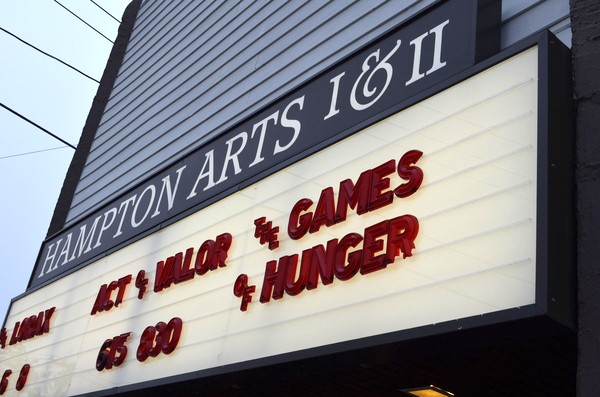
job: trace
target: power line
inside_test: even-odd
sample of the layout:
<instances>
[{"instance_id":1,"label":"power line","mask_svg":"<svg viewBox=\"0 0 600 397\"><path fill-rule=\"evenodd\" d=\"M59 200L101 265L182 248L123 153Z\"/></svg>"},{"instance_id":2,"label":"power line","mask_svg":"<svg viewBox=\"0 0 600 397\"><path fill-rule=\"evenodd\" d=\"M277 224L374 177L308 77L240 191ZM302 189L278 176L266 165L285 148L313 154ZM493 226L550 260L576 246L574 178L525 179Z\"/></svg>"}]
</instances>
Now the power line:
<instances>
[{"instance_id":1,"label":"power line","mask_svg":"<svg viewBox=\"0 0 600 397\"><path fill-rule=\"evenodd\" d=\"M74 70L84 76L88 78L97 83L99 83L99 81L88 75L76 68L56 57L44 51L29 43L12 33L5 29L1 27L0 26L0 30L1 30L20 41L47 56L53 59Z\"/></svg>"},{"instance_id":2,"label":"power line","mask_svg":"<svg viewBox=\"0 0 600 397\"><path fill-rule=\"evenodd\" d=\"M35 151L17 154L1 157L0 156L0 160L14 157L22 156L32 154L49 151L66 148L68 146L60 146L62 147L58 147L46 149Z\"/></svg>"},{"instance_id":3,"label":"power line","mask_svg":"<svg viewBox=\"0 0 600 397\"><path fill-rule=\"evenodd\" d=\"M113 19L119 23L121 23L121 21L116 18L111 14L103 8L93 0L90 0L91 2L103 11L108 15L113 18Z\"/></svg>"},{"instance_id":4,"label":"power line","mask_svg":"<svg viewBox=\"0 0 600 397\"><path fill-rule=\"evenodd\" d=\"M4 108L31 124L58 140L70 147L74 149L76 149L76 147L61 138L42 127L30 120L24 116L17 112L0 102L0 106Z\"/></svg>"},{"instance_id":5,"label":"power line","mask_svg":"<svg viewBox=\"0 0 600 397\"><path fill-rule=\"evenodd\" d=\"M106 36L96 29L91 25L81 18L76 14L70 10L66 7L56 0L53 1L56 3L66 10L82 22L99 34L110 42L114 44L115 43Z\"/></svg>"}]
</instances>

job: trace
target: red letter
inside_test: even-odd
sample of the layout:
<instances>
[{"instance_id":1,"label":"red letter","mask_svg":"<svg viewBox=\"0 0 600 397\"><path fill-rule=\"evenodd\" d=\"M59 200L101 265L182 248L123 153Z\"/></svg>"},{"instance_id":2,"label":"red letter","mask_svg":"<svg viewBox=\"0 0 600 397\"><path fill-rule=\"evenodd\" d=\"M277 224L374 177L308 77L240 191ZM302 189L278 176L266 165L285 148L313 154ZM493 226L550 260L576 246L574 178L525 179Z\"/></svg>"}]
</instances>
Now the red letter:
<instances>
[{"instance_id":1,"label":"red letter","mask_svg":"<svg viewBox=\"0 0 600 397\"><path fill-rule=\"evenodd\" d=\"M330 226L334 224L334 219L335 211L334 207L333 188L329 187L322 191L316 208L314 214L312 222L310 226L309 233L313 233L318 232L322 225Z\"/></svg>"},{"instance_id":2,"label":"red letter","mask_svg":"<svg viewBox=\"0 0 600 397\"><path fill-rule=\"evenodd\" d=\"M7 335L6 328L2 328L0 332L0 345L2 349L4 349L6 345Z\"/></svg>"},{"instance_id":3,"label":"red letter","mask_svg":"<svg viewBox=\"0 0 600 397\"><path fill-rule=\"evenodd\" d=\"M20 371L18 379L16 383L16 389L17 391L21 391L24 387L27 381L28 374L30 370L30 365L28 364L24 364Z\"/></svg>"},{"instance_id":4,"label":"red letter","mask_svg":"<svg viewBox=\"0 0 600 397\"><path fill-rule=\"evenodd\" d=\"M166 289L170 287L177 279L179 277L180 265L182 258L183 253L179 252L174 256L168 257L166 260L163 271L161 285L161 289ZM176 261L176 257L179 257L179 265Z\"/></svg>"},{"instance_id":5,"label":"red letter","mask_svg":"<svg viewBox=\"0 0 600 397\"><path fill-rule=\"evenodd\" d=\"M129 284L132 278L132 277L131 273L130 275L122 277L118 281L119 290L115 302L115 307L118 307L119 305L122 301L124 296L126 285Z\"/></svg>"},{"instance_id":6,"label":"red letter","mask_svg":"<svg viewBox=\"0 0 600 397\"><path fill-rule=\"evenodd\" d=\"M361 235L357 233L350 233L343 237L337 246L335 262L335 276L340 280L345 281L350 279L358 272L362 262L362 250L358 250L353 252L348 255L348 265L345 265L346 259L346 252L351 247L356 247L363 239Z\"/></svg>"},{"instance_id":7,"label":"red letter","mask_svg":"<svg viewBox=\"0 0 600 397\"><path fill-rule=\"evenodd\" d=\"M231 245L232 241L232 235L229 233L224 233L216 237L215 250L214 255L211 266L211 270L215 270L219 267L226 267L225 261L228 255L228 251Z\"/></svg>"},{"instance_id":8,"label":"red letter","mask_svg":"<svg viewBox=\"0 0 600 397\"><path fill-rule=\"evenodd\" d=\"M104 302L106 301L107 297L107 284L103 284L105 285L102 285L97 296L97 298L93 306L91 313L91 315L93 315L104 310Z\"/></svg>"},{"instance_id":9,"label":"red letter","mask_svg":"<svg viewBox=\"0 0 600 397\"><path fill-rule=\"evenodd\" d=\"M312 218L312 213L309 212L301 216L299 216L300 211L305 211L313 204L312 200L304 198L298 201L294 206L290 214L288 225L288 233L291 239L297 240L301 238L308 232Z\"/></svg>"},{"instance_id":10,"label":"red letter","mask_svg":"<svg viewBox=\"0 0 600 397\"><path fill-rule=\"evenodd\" d=\"M280 258L279 265L279 271L285 270L285 279L284 288L287 293L292 296L300 294L305 289L310 266L312 248L311 249L303 251L301 265L297 280L295 281L298 258L297 254Z\"/></svg>"},{"instance_id":11,"label":"red letter","mask_svg":"<svg viewBox=\"0 0 600 397\"><path fill-rule=\"evenodd\" d=\"M195 274L194 269L190 269L191 260L193 255L194 249L193 247L186 249L185 258L181 266L179 277L175 282L177 284L181 282L189 280L193 278Z\"/></svg>"},{"instance_id":12,"label":"red letter","mask_svg":"<svg viewBox=\"0 0 600 397\"><path fill-rule=\"evenodd\" d=\"M392 191L382 192L385 189L389 188L390 184L389 178L385 178L383 177L393 173L395 169L395 160L391 160L377 167L372 170L372 178L368 204L369 212L393 203L393 197L394 193Z\"/></svg>"},{"instance_id":13,"label":"red letter","mask_svg":"<svg viewBox=\"0 0 600 397\"><path fill-rule=\"evenodd\" d=\"M318 279L320 274L323 285L327 285L333 282L334 265L335 261L337 245L338 239L333 239L327 242L327 249L326 254L322 244L313 247L312 252L310 270L307 284L307 288L309 291L318 287Z\"/></svg>"},{"instance_id":14,"label":"red letter","mask_svg":"<svg viewBox=\"0 0 600 397\"><path fill-rule=\"evenodd\" d=\"M96 366L97 371L101 371L106 367L108 360L110 352L110 348L112 344L112 339L107 339L101 346L101 348L97 357Z\"/></svg>"},{"instance_id":15,"label":"red letter","mask_svg":"<svg viewBox=\"0 0 600 397\"><path fill-rule=\"evenodd\" d=\"M20 326L20 322L16 322L15 327L12 334L9 344L9 345L13 345L17 343L18 341L17 337L18 335L18 331Z\"/></svg>"},{"instance_id":16,"label":"red letter","mask_svg":"<svg viewBox=\"0 0 600 397\"><path fill-rule=\"evenodd\" d=\"M114 303L113 301L109 299L111 295L112 291L114 291L118 286L118 282L116 281L112 281L108 286L106 290L105 300L103 304L103 310L109 311L107 310L109 310L113 307Z\"/></svg>"},{"instance_id":17,"label":"red letter","mask_svg":"<svg viewBox=\"0 0 600 397\"><path fill-rule=\"evenodd\" d=\"M163 261L158 261L156 267L155 276L154 289L153 287L154 292L158 292L162 291L162 284L163 274L165 271L165 262Z\"/></svg>"},{"instance_id":18,"label":"red letter","mask_svg":"<svg viewBox=\"0 0 600 397\"><path fill-rule=\"evenodd\" d=\"M418 190L423 180L423 171L418 167L410 165L414 164L419 160L423 153L417 150L412 150L405 153L400 160L398 166L398 175L403 179L409 181L396 188L394 192L398 197L403 198L408 197Z\"/></svg>"},{"instance_id":19,"label":"red letter","mask_svg":"<svg viewBox=\"0 0 600 397\"><path fill-rule=\"evenodd\" d=\"M145 276L145 270L140 270L137 275L135 285L139 290L138 295L138 299L143 299L143 296L146 290L146 285L148 284L148 280Z\"/></svg>"},{"instance_id":20,"label":"red letter","mask_svg":"<svg viewBox=\"0 0 600 397\"><path fill-rule=\"evenodd\" d=\"M19 340L20 341L29 339L33 337L34 335L34 331L35 325L37 321L37 316L33 315L24 320L22 323L20 331Z\"/></svg>"},{"instance_id":21,"label":"red letter","mask_svg":"<svg viewBox=\"0 0 600 397\"><path fill-rule=\"evenodd\" d=\"M179 317L175 317L170 320L165 330L165 334L162 341L162 352L165 354L169 354L173 352L177 346L179 342L182 328L182 321Z\"/></svg>"},{"instance_id":22,"label":"red letter","mask_svg":"<svg viewBox=\"0 0 600 397\"><path fill-rule=\"evenodd\" d=\"M45 311L45 315L44 322L42 328L42 334L47 333L49 332L50 326L50 320L52 316L55 311L56 307L51 307L53 308L48 309Z\"/></svg>"},{"instance_id":23,"label":"red letter","mask_svg":"<svg viewBox=\"0 0 600 397\"><path fill-rule=\"evenodd\" d=\"M42 335L43 330L44 312L40 312L37 317L37 319L34 330L34 335Z\"/></svg>"},{"instance_id":24,"label":"red letter","mask_svg":"<svg viewBox=\"0 0 600 397\"><path fill-rule=\"evenodd\" d=\"M212 240L206 240L200 247L196 258L195 265L195 272L200 276L205 274L209 269L210 262L211 262L214 255L215 249L215 242Z\"/></svg>"},{"instance_id":25,"label":"red letter","mask_svg":"<svg viewBox=\"0 0 600 397\"><path fill-rule=\"evenodd\" d=\"M136 357L138 361L143 362L148 358L150 349L152 349L155 337L156 331L155 327L149 325L143 332L140 338L140 342L138 348L136 352Z\"/></svg>"},{"instance_id":26,"label":"red letter","mask_svg":"<svg viewBox=\"0 0 600 397\"><path fill-rule=\"evenodd\" d=\"M1 379L0 384L0 395L4 394L8 386L8 377L12 374L12 370L8 369L6 369Z\"/></svg>"},{"instance_id":27,"label":"red letter","mask_svg":"<svg viewBox=\"0 0 600 397\"><path fill-rule=\"evenodd\" d=\"M418 233L419 225L417 218L412 215L404 215L390 220L389 227L387 253L388 263L392 263L394 261L395 257L399 255L400 251L403 253L403 258L413 255L411 250L415 248L414 241Z\"/></svg>"},{"instance_id":28,"label":"red letter","mask_svg":"<svg viewBox=\"0 0 600 397\"><path fill-rule=\"evenodd\" d=\"M388 225L389 221L386 220L365 229L364 235L363 254L363 261L360 272L364 275L384 268L387 266L386 255L382 254L375 256L373 254L383 249L383 240L379 240L376 238L386 235L388 232Z\"/></svg>"},{"instance_id":29,"label":"red letter","mask_svg":"<svg viewBox=\"0 0 600 397\"><path fill-rule=\"evenodd\" d=\"M273 299L281 299L283 296L283 288L285 272L285 267L281 266L277 270L277 261L269 261L267 263L259 301L263 304L269 302L272 293Z\"/></svg>"},{"instance_id":30,"label":"red letter","mask_svg":"<svg viewBox=\"0 0 600 397\"><path fill-rule=\"evenodd\" d=\"M357 206L357 214L361 215L368 211L369 190L372 174L372 169L362 172L355 186L350 178L341 182L340 185L338 201L336 214L334 219L336 224L345 220L347 216L347 208L348 206L353 209Z\"/></svg>"}]
</instances>

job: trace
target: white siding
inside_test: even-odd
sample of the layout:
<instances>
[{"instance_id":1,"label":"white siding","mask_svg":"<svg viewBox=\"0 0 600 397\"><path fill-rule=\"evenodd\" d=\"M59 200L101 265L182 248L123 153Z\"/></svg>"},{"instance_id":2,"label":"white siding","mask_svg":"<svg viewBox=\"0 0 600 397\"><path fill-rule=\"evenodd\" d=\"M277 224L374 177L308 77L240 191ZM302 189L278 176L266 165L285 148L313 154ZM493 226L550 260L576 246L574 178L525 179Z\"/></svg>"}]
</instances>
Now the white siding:
<instances>
[{"instance_id":1,"label":"white siding","mask_svg":"<svg viewBox=\"0 0 600 397\"><path fill-rule=\"evenodd\" d=\"M169 1L148 0L142 4L125 58L77 188L68 219L69 223L82 217L180 156L190 152L206 141L336 62L363 45L432 4L435 0L392 1L372 0L324 2L303 0L279 1ZM563 41L570 42L570 29L568 0L504 0L502 42L503 47L550 26Z\"/></svg>"}]
</instances>

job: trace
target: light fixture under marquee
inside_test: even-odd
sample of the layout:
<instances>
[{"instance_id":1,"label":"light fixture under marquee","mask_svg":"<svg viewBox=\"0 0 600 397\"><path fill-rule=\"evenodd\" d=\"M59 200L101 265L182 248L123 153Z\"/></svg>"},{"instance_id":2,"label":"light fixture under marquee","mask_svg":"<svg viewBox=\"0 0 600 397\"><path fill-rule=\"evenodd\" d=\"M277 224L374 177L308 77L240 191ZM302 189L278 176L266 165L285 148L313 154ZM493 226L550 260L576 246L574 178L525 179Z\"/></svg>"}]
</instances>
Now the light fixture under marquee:
<instances>
[{"instance_id":1,"label":"light fixture under marquee","mask_svg":"<svg viewBox=\"0 0 600 397\"><path fill-rule=\"evenodd\" d=\"M431 397L450 396L454 396L454 394L450 392L444 390L432 385L425 387L414 388L408 389L403 389L402 391L408 394L420 397Z\"/></svg>"}]
</instances>

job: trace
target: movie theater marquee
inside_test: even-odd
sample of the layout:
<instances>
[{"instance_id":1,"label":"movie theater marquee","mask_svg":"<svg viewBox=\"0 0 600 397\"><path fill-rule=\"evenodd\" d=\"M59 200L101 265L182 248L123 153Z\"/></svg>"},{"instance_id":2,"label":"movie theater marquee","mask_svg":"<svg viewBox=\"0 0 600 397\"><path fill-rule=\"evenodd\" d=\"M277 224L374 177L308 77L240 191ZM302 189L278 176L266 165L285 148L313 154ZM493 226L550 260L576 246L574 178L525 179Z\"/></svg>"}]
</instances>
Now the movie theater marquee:
<instances>
[{"instance_id":1,"label":"movie theater marquee","mask_svg":"<svg viewBox=\"0 0 600 397\"><path fill-rule=\"evenodd\" d=\"M536 261L538 130L538 48L532 47L409 106L396 105L468 67L464 54L456 60L446 46L453 49L473 40L473 11L456 10L467 2L446 2L389 35L161 173L82 222L45 242L32 278L31 292L13 302L2 336L0 372L10 369L4 386L16 395L77 395L181 375L259 361L264 358L311 349L534 304L536 300ZM202 209L182 217L153 233L137 239L135 229L193 207L207 199ZM69 266L80 268L44 282L44 277ZM231 185L240 189L219 199L208 200L217 192L231 191ZM356 133L343 132L358 125Z\"/></svg>"}]
</instances>

